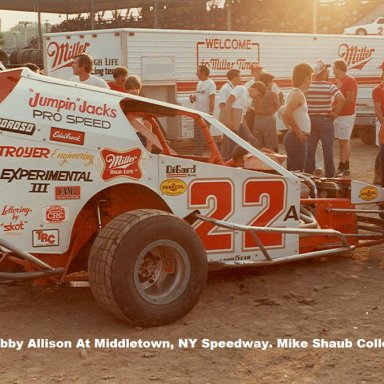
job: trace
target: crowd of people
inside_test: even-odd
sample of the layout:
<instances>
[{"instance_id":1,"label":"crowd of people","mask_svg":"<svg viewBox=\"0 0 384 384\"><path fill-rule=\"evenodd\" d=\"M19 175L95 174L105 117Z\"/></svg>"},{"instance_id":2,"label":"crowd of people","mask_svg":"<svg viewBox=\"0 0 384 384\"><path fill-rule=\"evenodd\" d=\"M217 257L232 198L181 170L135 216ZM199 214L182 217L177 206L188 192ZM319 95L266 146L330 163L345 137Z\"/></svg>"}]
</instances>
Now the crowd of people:
<instances>
[{"instance_id":1,"label":"crowd of people","mask_svg":"<svg viewBox=\"0 0 384 384\"><path fill-rule=\"evenodd\" d=\"M347 64L341 59L336 61L331 65L319 60L313 67L307 63L302 63L295 66L292 75L292 88L285 101L282 92L274 82L274 76L264 71L260 64L254 65L251 70L252 80L241 86L241 71L233 68L227 72L227 81L218 92L218 103L220 110L219 120L232 131L262 151L279 152L278 145L275 114L279 109L287 130L284 139L284 145L287 156L287 170L317 174L319 168L315 162L320 142L322 151L325 177L350 177L350 141L356 115L357 82L347 71ZM199 80L193 99L197 109L212 114L216 89L214 83L209 77L209 69L201 64L196 72ZM375 111L380 122L384 123L384 80L374 93ZM224 160L233 162L233 155L236 145L230 138L224 136L221 146L221 153ZM339 142L339 162L336 169L333 150L335 139ZM335 84L329 81L330 66L336 79ZM376 163L377 172L380 172L380 158L384 156L384 148ZM379 175L374 182L380 185ZM196 147L200 147L199 140L195 140Z\"/></svg>"},{"instance_id":2,"label":"crowd of people","mask_svg":"<svg viewBox=\"0 0 384 384\"><path fill-rule=\"evenodd\" d=\"M261 64L254 64L251 68L252 79L243 85L240 70L232 67L227 73L227 81L217 93L216 83L210 78L209 68L204 65L198 66L196 74L198 81L196 91L190 95L190 101L197 110L213 115L218 94L219 120L235 134L241 137L255 147L267 153L279 153L279 148L275 114L279 109L287 130L284 139L288 170L316 174L316 152L320 142L324 161L324 174L326 178L350 176L349 160L351 155L350 140L356 114L357 81L347 73L347 64L340 58L331 65L318 60L313 67L307 63L299 63L292 69L292 88L285 100L282 92L274 82L274 76L264 70ZM70 80L81 83L138 95L142 89L140 77L129 75L126 67L118 66L112 72L114 80L108 82L92 74L94 67L93 58L85 53L75 56L72 66L74 76ZM384 61L381 67L382 71L381 82L374 90L372 95L378 122L378 130L384 126ZM235 142L225 134L220 145L221 155L226 162L233 162L235 154L239 152ZM378 136L382 145L375 164L375 183L384 185L384 171L381 166L384 162L384 128ZM201 156L203 152L203 137L199 126L195 125L194 132L195 155ZM335 167L333 149L335 138L339 141L339 165ZM335 84L329 81L329 72L331 67L336 80ZM30 68L38 72L38 67Z\"/></svg>"},{"instance_id":3,"label":"crowd of people","mask_svg":"<svg viewBox=\"0 0 384 384\"><path fill-rule=\"evenodd\" d=\"M102 12L97 14L94 23L96 29L121 28L150 28L175 29L226 30L229 24L232 30L239 31L309 33L313 31L313 1L292 0L288 2L279 0L241 0L221 2L219 7L214 1L210 6L209 1L205 0L182 2L172 2L163 0L155 10L154 5L146 4L139 8L113 11L108 17ZM342 33L343 29L356 23L360 18L382 3L381 0L350 0L346 1L339 0L332 2L319 2L317 33ZM92 25L90 16L79 15L76 17L70 18L57 25L52 26L52 32L57 32L83 30L90 30Z\"/></svg>"}]
</instances>

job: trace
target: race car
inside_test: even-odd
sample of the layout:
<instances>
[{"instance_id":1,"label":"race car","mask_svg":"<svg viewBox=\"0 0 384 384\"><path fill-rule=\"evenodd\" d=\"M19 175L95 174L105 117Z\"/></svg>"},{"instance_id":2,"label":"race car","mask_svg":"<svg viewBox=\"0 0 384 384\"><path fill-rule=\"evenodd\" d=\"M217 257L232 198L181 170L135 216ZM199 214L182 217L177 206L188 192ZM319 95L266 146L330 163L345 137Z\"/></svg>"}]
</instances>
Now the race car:
<instances>
[{"instance_id":1,"label":"race car","mask_svg":"<svg viewBox=\"0 0 384 384\"><path fill-rule=\"evenodd\" d=\"M344 29L344 34L368 35L384 35L384 17L380 17L368 24L354 26Z\"/></svg>"},{"instance_id":2,"label":"race car","mask_svg":"<svg viewBox=\"0 0 384 384\"><path fill-rule=\"evenodd\" d=\"M0 72L0 155L1 159L0 178L0 279L72 285L89 285L96 299L107 311L131 324L153 326L174 322L190 311L197 302L204 288L208 269L271 264L350 251L356 247L381 243L383 239L383 221L374 215L382 212L384 190L375 186L347 179L327 179L288 171L269 155L259 151L208 114L169 103L52 78L22 68ZM240 167L224 162L217 144L225 136L247 152Z\"/></svg>"}]
</instances>

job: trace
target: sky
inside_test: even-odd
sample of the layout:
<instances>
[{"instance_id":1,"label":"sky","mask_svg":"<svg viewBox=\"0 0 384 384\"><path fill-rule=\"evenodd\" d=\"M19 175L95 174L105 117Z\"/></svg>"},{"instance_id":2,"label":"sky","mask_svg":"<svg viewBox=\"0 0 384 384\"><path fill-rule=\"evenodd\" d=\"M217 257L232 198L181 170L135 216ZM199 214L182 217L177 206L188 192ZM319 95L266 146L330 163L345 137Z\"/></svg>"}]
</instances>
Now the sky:
<instances>
[{"instance_id":1,"label":"sky","mask_svg":"<svg viewBox=\"0 0 384 384\"><path fill-rule=\"evenodd\" d=\"M37 12L27 12L5 11L0 11L1 27L1 32L5 32L9 30L14 26L20 21L27 21L36 22L38 21L37 16ZM64 15L60 18L58 14L54 14L42 13L41 16L41 21L43 24L47 22L51 24L55 24L59 23L65 19L66 15Z\"/></svg>"}]
</instances>

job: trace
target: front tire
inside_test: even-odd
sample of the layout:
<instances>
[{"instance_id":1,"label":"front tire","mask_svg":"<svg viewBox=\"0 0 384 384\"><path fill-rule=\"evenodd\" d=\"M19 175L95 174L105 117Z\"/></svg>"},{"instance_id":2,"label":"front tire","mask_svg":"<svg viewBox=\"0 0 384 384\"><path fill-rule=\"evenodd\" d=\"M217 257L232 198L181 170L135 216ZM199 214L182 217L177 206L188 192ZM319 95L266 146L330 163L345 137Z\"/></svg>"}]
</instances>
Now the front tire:
<instances>
[{"instance_id":1,"label":"front tire","mask_svg":"<svg viewBox=\"0 0 384 384\"><path fill-rule=\"evenodd\" d=\"M132 324L142 326L156 326L174 322L188 313L198 301L204 287L207 276L207 259L202 242L191 226L183 220L163 211L147 209L127 212L111 220L99 233L90 252L88 272L91 289L96 299L103 307L116 316Z\"/></svg>"}]
</instances>

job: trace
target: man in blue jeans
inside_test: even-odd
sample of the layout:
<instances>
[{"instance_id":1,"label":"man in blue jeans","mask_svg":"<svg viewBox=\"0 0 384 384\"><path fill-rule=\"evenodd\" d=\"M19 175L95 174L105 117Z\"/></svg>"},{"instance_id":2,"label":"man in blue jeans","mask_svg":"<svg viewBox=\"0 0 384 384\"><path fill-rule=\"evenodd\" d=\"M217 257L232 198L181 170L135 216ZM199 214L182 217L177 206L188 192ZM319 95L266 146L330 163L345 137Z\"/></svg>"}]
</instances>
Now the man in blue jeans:
<instances>
[{"instance_id":1,"label":"man in blue jeans","mask_svg":"<svg viewBox=\"0 0 384 384\"><path fill-rule=\"evenodd\" d=\"M326 64L321 60L316 63L314 70L314 77L307 92L307 96L308 111L311 123L311 129L308 141L308 146L305 167L305 172L311 174L315 171L315 155L319 140L322 142L325 171L325 176L330 178L335 176L335 170L333 154L334 130L333 122L334 118L338 116L344 104L345 98L335 85L328 81L329 77L329 72L328 68L332 65ZM334 110L332 107L334 101L335 103Z\"/></svg>"}]
</instances>

